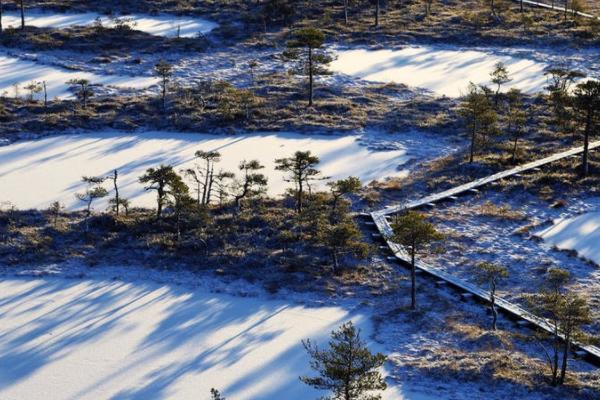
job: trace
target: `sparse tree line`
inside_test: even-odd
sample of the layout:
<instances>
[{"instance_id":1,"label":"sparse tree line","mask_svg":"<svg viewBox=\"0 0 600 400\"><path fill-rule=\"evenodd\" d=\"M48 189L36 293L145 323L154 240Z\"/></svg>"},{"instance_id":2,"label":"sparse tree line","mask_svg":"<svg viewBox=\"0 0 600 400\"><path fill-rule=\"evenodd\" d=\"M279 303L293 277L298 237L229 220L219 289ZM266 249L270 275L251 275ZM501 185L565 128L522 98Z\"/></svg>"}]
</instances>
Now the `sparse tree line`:
<instances>
[{"instance_id":1,"label":"sparse tree line","mask_svg":"<svg viewBox=\"0 0 600 400\"><path fill-rule=\"evenodd\" d=\"M473 163L477 153L491 146L497 138L506 137L511 143L510 161L514 164L518 161L518 144L527 132L527 123L531 116L524 102L525 96L519 89L511 88L507 93L502 92L502 87L511 81L507 68L502 62L498 62L490 75L495 88L492 89L485 85L470 84L461 104L460 112L470 139L469 163ZM554 117L555 128L564 135L572 135L573 140L582 132L584 147L582 155L581 173L586 176L589 172L589 143L600 119L600 82L592 79L584 81L585 75L578 72L562 68L549 68L545 73L548 83L545 96ZM503 121L504 130L499 127Z\"/></svg>"},{"instance_id":2,"label":"sparse tree line","mask_svg":"<svg viewBox=\"0 0 600 400\"><path fill-rule=\"evenodd\" d=\"M177 171L171 164L149 168L137 181L144 186L144 191L156 192L156 205L154 219L157 223L172 222L176 242L181 242L188 229L195 224L202 224L210 220L212 212L229 208L235 213L247 212L252 214L256 207L260 207L268 187L268 178L262 171L265 167L257 160L241 161L236 172L224 170L218 167L222 157L218 151L200 151L195 152L196 166ZM298 151L292 156L275 160L276 169L285 174L285 180L292 185L286 193L294 204L295 216L287 228L277 234L284 254L291 252L290 245L299 241L317 244L328 251L333 273L339 273L347 256L360 259L366 257L371 249L361 241L362 235L350 212L350 197L361 189L361 182L354 177L327 182L328 192L319 191L314 186L317 181L329 180L317 168L320 159L309 151ZM85 204L84 232L89 233L94 201L113 195L109 202L109 211L118 216L122 214L128 215L131 207L129 200L119 193L119 174L116 169L111 175L94 177L83 176L82 181L86 186L86 190L75 194L76 198ZM58 215L62 207L58 202L51 206L52 215ZM111 190L105 187L105 181L110 181Z\"/></svg>"}]
</instances>

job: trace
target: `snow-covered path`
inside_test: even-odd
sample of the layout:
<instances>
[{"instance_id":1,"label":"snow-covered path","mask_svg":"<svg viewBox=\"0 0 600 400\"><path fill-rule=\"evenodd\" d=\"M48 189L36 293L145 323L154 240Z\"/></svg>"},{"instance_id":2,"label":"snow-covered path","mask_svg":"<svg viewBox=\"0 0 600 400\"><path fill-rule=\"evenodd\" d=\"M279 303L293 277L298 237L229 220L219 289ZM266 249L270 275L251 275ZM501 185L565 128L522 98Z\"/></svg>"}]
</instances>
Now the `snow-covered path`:
<instances>
[{"instance_id":1,"label":"snow-covered path","mask_svg":"<svg viewBox=\"0 0 600 400\"><path fill-rule=\"evenodd\" d=\"M57 67L50 66L5 55L0 54L0 95L11 97L24 96L29 95L25 87L34 82L40 83L45 81L49 100L56 98L69 98L74 95L68 90L70 86L65 82L75 79L87 79L91 84L109 86L124 89L144 89L157 83L159 79L149 76L134 77L122 75L103 75L80 71L73 71ZM43 94L37 93L35 99L41 98Z\"/></svg>"},{"instance_id":2,"label":"snow-covered path","mask_svg":"<svg viewBox=\"0 0 600 400\"><path fill-rule=\"evenodd\" d=\"M130 20L134 29L158 36L175 37L179 31L180 37L194 37L200 34L205 34L216 28L218 24L201 18L191 17L182 17L171 15L135 15L117 16L118 18ZM108 26L114 26L114 20L108 17L94 12L78 13L51 13L38 10L27 10L25 17L26 25L42 28L66 28L74 26L84 26L94 24L99 18L103 25ZM3 13L3 18L2 22L5 27L19 27L21 23L20 14L15 12Z\"/></svg>"},{"instance_id":3,"label":"snow-covered path","mask_svg":"<svg viewBox=\"0 0 600 400\"><path fill-rule=\"evenodd\" d=\"M357 175L364 183L393 176L402 176L408 173L408 169L401 167L412 159L423 160L447 151L447 144L436 135L414 134L396 135L381 144L368 134L361 136L342 136L306 135L291 133L267 133L228 135L214 135L159 132L142 132L138 134L118 132L100 132L98 133L52 136L33 141L22 141L0 148L0 182L4 190L0 195L0 202L9 201L20 209L35 208L46 208L54 201L59 201L71 209L82 207L75 199L74 194L84 189L81 179L82 175L95 176L107 176L115 169L119 170L119 185L122 195L130 199L133 205L154 207L156 193L146 192L138 180L147 168L169 163L178 171L195 166L194 153L198 150L218 150L223 156L217 168L238 173L239 161L257 159L266 167L262 171L269 179L269 195L281 195L290 184L284 181L284 173L275 170L274 159L291 156L296 151L310 150L322 159L319 167L325 176L336 180ZM96 209L104 209L106 202L97 202ZM386 147L378 150L371 148L367 144ZM315 186L325 187L325 181L320 181Z\"/></svg>"},{"instance_id":4,"label":"snow-covered path","mask_svg":"<svg viewBox=\"0 0 600 400\"><path fill-rule=\"evenodd\" d=\"M324 395L299 382L298 376L311 373L301 339L311 338L325 345L330 331L351 319L362 329L362 338L369 338L371 327L366 316L338 307L310 308L278 301L255 298L242 298L173 286L143 282L127 283L111 280L83 280L12 278L0 281L0 398L8 400L158 399L209 399L209 388L216 387L230 400L304 400ZM423 399L423 396L403 395L398 387L386 390L385 399ZM372 350L380 350L370 342Z\"/></svg>"},{"instance_id":5,"label":"snow-covered path","mask_svg":"<svg viewBox=\"0 0 600 400\"><path fill-rule=\"evenodd\" d=\"M514 87L528 93L542 91L546 83L544 72L547 64L529 59L495 54L477 50L441 48L430 46L415 46L397 50L391 49L370 50L362 49L338 50L336 53L337 59L330 64L333 71L369 81L403 83L411 86L425 88L439 95L455 97L465 94L470 81L476 84L490 84L490 75L497 62L503 62L507 67L512 81L504 86L504 90Z\"/></svg>"}]
</instances>

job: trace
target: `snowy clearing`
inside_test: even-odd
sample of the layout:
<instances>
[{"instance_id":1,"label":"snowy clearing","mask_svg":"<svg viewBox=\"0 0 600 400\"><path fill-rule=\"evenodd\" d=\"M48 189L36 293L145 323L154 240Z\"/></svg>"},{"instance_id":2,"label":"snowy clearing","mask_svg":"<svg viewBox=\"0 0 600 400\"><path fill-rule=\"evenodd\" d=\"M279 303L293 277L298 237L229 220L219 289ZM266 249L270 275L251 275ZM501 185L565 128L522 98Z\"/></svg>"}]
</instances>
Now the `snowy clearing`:
<instances>
[{"instance_id":1,"label":"snowy clearing","mask_svg":"<svg viewBox=\"0 0 600 400\"><path fill-rule=\"evenodd\" d=\"M72 71L61 68L49 66L0 54L0 95L13 97L29 95L24 87L33 82L46 82L49 100L55 98L69 98L73 97L70 87L66 82L72 79L87 79L93 84L98 85L111 86L124 89L143 89L156 84L159 80L154 77L137 77L114 75L100 75L92 73L79 71ZM44 94L36 94L35 98L40 98Z\"/></svg>"},{"instance_id":2,"label":"snowy clearing","mask_svg":"<svg viewBox=\"0 0 600 400\"><path fill-rule=\"evenodd\" d=\"M155 16L138 14L132 15L119 15L115 17L123 19L131 20L133 29L145 32L157 36L172 37L176 37L179 29L179 37L195 37L199 34L205 34L218 27L218 24L201 18L189 17L182 17L171 15L157 15ZM37 10L28 10L25 15L26 25L42 28L66 28L74 26L84 26L94 24L99 17L104 26L113 27L115 21L109 17L93 12L56 14L58 13L48 13ZM5 27L19 27L21 23L20 13L12 12L3 14L3 23Z\"/></svg>"},{"instance_id":3,"label":"snowy clearing","mask_svg":"<svg viewBox=\"0 0 600 400\"><path fill-rule=\"evenodd\" d=\"M536 233L536 236L543 238L546 242L551 244L562 250L575 250L580 256L592 261L600 266L600 212L590 212L571 218L562 218L555 220L553 225Z\"/></svg>"},{"instance_id":4,"label":"snowy clearing","mask_svg":"<svg viewBox=\"0 0 600 400\"><path fill-rule=\"evenodd\" d=\"M214 135L159 132L146 132L137 134L113 132L55 136L32 141L22 141L0 148L0 180L4 189L0 201L7 201L22 209L47 207L54 201L60 201L72 210L82 206L75 200L74 193L84 189L81 179L82 175L106 176L115 168L119 170L121 194L132 200L133 205L154 207L156 193L144 191L137 179L148 168L164 164L171 164L178 170L195 166L194 153L198 150L218 150L222 155L222 161L216 167L235 172L241 160L258 159L266 167L263 171L269 179L269 195L281 195L290 184L284 181L284 173L274 170L274 159L291 156L294 152L310 150L321 158L320 168L325 176L337 179L357 175L365 184L376 179L406 175L408 170L398 168L412 159L421 159L446 150L438 137L429 138L424 134L409 134L393 137L399 141L380 143L367 136L343 136L305 135L290 133L272 133L233 135ZM430 144L419 149L415 143L419 143L417 138ZM107 202L97 202L98 209L104 208ZM361 142L377 146L378 151ZM319 183L324 188L325 180ZM27 186L24 182L36 183Z\"/></svg>"},{"instance_id":5,"label":"snowy clearing","mask_svg":"<svg viewBox=\"0 0 600 400\"><path fill-rule=\"evenodd\" d=\"M381 82L394 82L427 89L438 95L457 97L466 92L469 82L477 84L490 84L490 75L496 63L502 61L507 67L513 81L504 86L504 90L515 86L528 94L542 91L546 83L544 72L546 64L531 60L471 50L454 50L425 46L405 47L400 50L375 50L357 49L336 51L337 59L330 64L333 71L370 81Z\"/></svg>"},{"instance_id":6,"label":"snowy clearing","mask_svg":"<svg viewBox=\"0 0 600 400\"><path fill-rule=\"evenodd\" d=\"M239 298L169 285L165 286L147 282L126 283L108 280L68 280L56 278L38 279L7 279L0 281L0 319L3 329L0 338L0 397L4 399L50 400L55 399L208 399L210 388L217 387L229 399L299 399L316 398L320 393L299 382L298 375L311 373L308 367L308 358L301 344L301 339L312 338L325 345L330 331L348 320L353 320L362 330L363 338L368 339L372 327L365 316L340 307L309 308L284 302L254 298ZM423 399L389 388L384 397L388 399ZM371 349L379 351L371 342Z\"/></svg>"}]
</instances>

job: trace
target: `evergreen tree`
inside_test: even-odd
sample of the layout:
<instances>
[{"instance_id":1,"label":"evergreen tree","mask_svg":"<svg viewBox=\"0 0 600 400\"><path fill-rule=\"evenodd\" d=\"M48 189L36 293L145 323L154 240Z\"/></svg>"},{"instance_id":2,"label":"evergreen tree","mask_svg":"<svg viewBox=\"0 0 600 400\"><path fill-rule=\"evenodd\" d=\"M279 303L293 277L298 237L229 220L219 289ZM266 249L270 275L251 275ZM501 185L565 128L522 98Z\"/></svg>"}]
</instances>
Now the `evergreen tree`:
<instances>
[{"instance_id":1,"label":"evergreen tree","mask_svg":"<svg viewBox=\"0 0 600 400\"><path fill-rule=\"evenodd\" d=\"M67 84L80 87L79 88L76 93L77 98L82 102L82 107L86 109L88 99L94 95L94 94L90 86L90 81L86 79L72 79L67 82Z\"/></svg>"},{"instance_id":2,"label":"evergreen tree","mask_svg":"<svg viewBox=\"0 0 600 400\"><path fill-rule=\"evenodd\" d=\"M491 82L497 86L495 94L495 106L498 106L500 94L501 86L511 81L512 80L509 76L507 68L503 62L497 62L493 70L490 75L491 79Z\"/></svg>"},{"instance_id":3,"label":"evergreen tree","mask_svg":"<svg viewBox=\"0 0 600 400\"><path fill-rule=\"evenodd\" d=\"M600 114L600 82L592 79L577 85L574 92L574 103L577 109L581 111L585 116L584 141L584 150L582 156L582 174L585 176L589 174L589 145L590 137L595 130L594 127L599 126L598 121Z\"/></svg>"},{"instance_id":4,"label":"evergreen tree","mask_svg":"<svg viewBox=\"0 0 600 400\"><path fill-rule=\"evenodd\" d=\"M416 310L416 255L420 253L425 247L433 241L442 239L441 234L437 231L433 225L426 220L425 216L413 211L409 211L405 214L396 218L392 225L393 234L389 239L407 248L411 256L411 309Z\"/></svg>"},{"instance_id":5,"label":"evergreen tree","mask_svg":"<svg viewBox=\"0 0 600 400\"><path fill-rule=\"evenodd\" d=\"M155 66L155 73L159 76L161 80L162 104L163 112L167 111L166 110L166 98L168 86L169 79L173 76L173 66L164 60L162 58Z\"/></svg>"},{"instance_id":6,"label":"evergreen tree","mask_svg":"<svg viewBox=\"0 0 600 400\"><path fill-rule=\"evenodd\" d=\"M226 400L226 398L221 395L219 391L214 388L211 388L210 392L211 394L211 400Z\"/></svg>"},{"instance_id":7,"label":"evergreen tree","mask_svg":"<svg viewBox=\"0 0 600 400\"><path fill-rule=\"evenodd\" d=\"M513 140L512 153L511 159L513 164L515 164L517 160L518 142L524 132L527 119L525 111L523 109L523 95L519 89L514 88L509 90L507 94L508 104L508 111L507 115L508 123L508 131Z\"/></svg>"},{"instance_id":8,"label":"evergreen tree","mask_svg":"<svg viewBox=\"0 0 600 400\"><path fill-rule=\"evenodd\" d=\"M352 254L359 258L363 258L367 257L369 250L368 245L362 242L362 236L360 230L352 220L348 218L338 223L332 224L325 224L320 227L320 242L324 244L329 250L331 254L333 263L333 272L338 273L340 266L340 257L345 254Z\"/></svg>"},{"instance_id":9,"label":"evergreen tree","mask_svg":"<svg viewBox=\"0 0 600 400\"><path fill-rule=\"evenodd\" d=\"M337 400L380 400L381 396L371 392L385 390L387 386L380 371L387 357L380 353L372 354L360 336L360 331L351 322L347 322L337 330L332 332L328 348L323 350L309 340L303 341L304 346L311 358L311 368L317 372L319 376L313 377L303 376L299 379L304 383L320 390L326 390L333 394L326 399Z\"/></svg>"},{"instance_id":10,"label":"evergreen tree","mask_svg":"<svg viewBox=\"0 0 600 400\"><path fill-rule=\"evenodd\" d=\"M246 161L245 160L240 163L239 168L242 174L241 181L237 182L238 192L234 197L236 208L241 209L241 200L258 196L264 192L268 182L267 178L264 174L257 172L265 167L257 160Z\"/></svg>"},{"instance_id":11,"label":"evergreen tree","mask_svg":"<svg viewBox=\"0 0 600 400\"><path fill-rule=\"evenodd\" d=\"M82 193L78 193L75 195L77 199L85 203L86 205L85 232L87 233L89 230L89 219L91 215L92 204L94 200L108 196L108 191L103 187L101 186L105 179L101 177L91 177L85 176L81 179L87 186L86 191Z\"/></svg>"},{"instance_id":12,"label":"evergreen tree","mask_svg":"<svg viewBox=\"0 0 600 400\"><path fill-rule=\"evenodd\" d=\"M326 65L331 62L331 58L325 54L318 51L323 45L325 41L325 35L321 30L310 27L300 29L295 32L293 39L287 43L288 50L284 54L287 58L299 60L302 65L302 69L309 77L308 105L312 107L314 98L314 76L327 73ZM306 50L305 57L300 53L301 48Z\"/></svg>"},{"instance_id":13,"label":"evergreen tree","mask_svg":"<svg viewBox=\"0 0 600 400\"><path fill-rule=\"evenodd\" d=\"M333 199L332 204L331 220L334 222L339 218L336 215L338 209L338 205L343 197L352 194L357 193L361 188L361 183L359 179L355 177L348 177L348 178L339 180L332 182L328 183L331 193Z\"/></svg>"},{"instance_id":14,"label":"evergreen tree","mask_svg":"<svg viewBox=\"0 0 600 400\"><path fill-rule=\"evenodd\" d=\"M460 113L464 120L471 138L469 163L473 163L476 150L476 146L478 142L487 142L489 137L498 133L497 120L497 115L490 102L486 90L471 83L469 86L469 91L462 103Z\"/></svg>"},{"instance_id":15,"label":"evergreen tree","mask_svg":"<svg viewBox=\"0 0 600 400\"><path fill-rule=\"evenodd\" d=\"M175 175L169 180L167 190L169 196L168 201L173 210L176 226L177 241L181 241L181 236L182 216L194 206L194 199L189 194L189 188L183 181L179 175Z\"/></svg>"},{"instance_id":16,"label":"evergreen tree","mask_svg":"<svg viewBox=\"0 0 600 400\"><path fill-rule=\"evenodd\" d=\"M497 330L497 318L498 314L495 305L496 301L496 291L499 281L508 277L508 270L503 266L486 262L481 262L476 267L475 273L479 282L489 285L490 299L490 310L491 310L493 319L492 324L492 330Z\"/></svg>"},{"instance_id":17,"label":"evergreen tree","mask_svg":"<svg viewBox=\"0 0 600 400\"><path fill-rule=\"evenodd\" d=\"M292 157L277 159L275 161L276 170L287 172L289 174L285 181L294 183L294 191L296 199L296 210L299 215L303 210L305 189L310 187L312 181L324 179L321 175L321 172L315 168L319 162L319 157L312 155L310 151L297 151Z\"/></svg>"},{"instance_id":18,"label":"evergreen tree","mask_svg":"<svg viewBox=\"0 0 600 400\"><path fill-rule=\"evenodd\" d=\"M139 182L143 184L149 184L145 188L145 190L157 190L157 208L156 219L159 220L162 214L162 210L168 193L167 188L169 183L179 178L177 174L173 169L172 166L166 165L161 165L157 168L150 168L146 170L146 173L139 178Z\"/></svg>"},{"instance_id":19,"label":"evergreen tree","mask_svg":"<svg viewBox=\"0 0 600 400\"><path fill-rule=\"evenodd\" d=\"M548 98L552 105L553 110L556 123L563 132L569 132L571 129L571 121L573 117L571 110L572 103L571 88L575 81L586 76L579 72L561 68L550 68L543 74L548 77L549 83L545 88L548 92Z\"/></svg>"}]
</instances>

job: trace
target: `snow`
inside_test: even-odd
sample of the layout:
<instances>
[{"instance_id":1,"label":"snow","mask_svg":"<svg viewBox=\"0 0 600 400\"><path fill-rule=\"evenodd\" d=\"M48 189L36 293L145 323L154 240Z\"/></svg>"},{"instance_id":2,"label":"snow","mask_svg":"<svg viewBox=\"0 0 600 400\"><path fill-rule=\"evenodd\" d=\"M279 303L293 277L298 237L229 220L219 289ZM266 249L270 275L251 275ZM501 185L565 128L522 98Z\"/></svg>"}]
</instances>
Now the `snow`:
<instances>
[{"instance_id":1,"label":"snow","mask_svg":"<svg viewBox=\"0 0 600 400\"><path fill-rule=\"evenodd\" d=\"M49 99L58 98L68 98L73 96L66 82L72 79L88 79L92 84L99 85L112 86L120 88L135 89L144 89L157 83L158 79L154 77L148 77L142 76L136 77L117 75L103 75L80 71L72 71L67 69L49 66L38 63L0 54L0 95L9 96L16 96L17 90L20 96L24 96L29 93L23 88L32 82L46 82ZM39 98L44 94L37 94L35 98ZM19 87L15 91L15 85Z\"/></svg>"},{"instance_id":2,"label":"snow","mask_svg":"<svg viewBox=\"0 0 600 400\"><path fill-rule=\"evenodd\" d=\"M562 218L555 220L553 225L536 233L536 235L542 238L548 243L562 250L574 250L581 256L592 261L600 266L600 212L590 212L571 218Z\"/></svg>"},{"instance_id":3,"label":"snow","mask_svg":"<svg viewBox=\"0 0 600 400\"><path fill-rule=\"evenodd\" d=\"M237 172L240 161L258 159L266 168L262 171L269 178L269 195L281 195L290 184L284 181L284 173L275 170L274 159L291 156L296 151L310 150L322 159L319 166L324 176L336 179L357 176L365 183L378 179L395 176L405 176L409 171L398 168L412 159L420 160L435 153L444 151L443 140L436 136L408 134L393 136L397 141L376 140L375 135L349 136L304 135L293 133L266 133L231 135L218 135L159 132L127 133L106 131L106 132L53 136L31 141L22 141L0 148L0 177L3 189L0 201L7 201L22 209L47 207L54 201L60 201L71 210L82 206L75 200L74 193L84 189L81 179L82 175L107 176L115 169L119 170L120 193L131 200L133 205L153 207L155 202L155 192L145 192L137 179L148 168L164 164L171 164L178 170L195 167L194 153L198 150L218 150L222 155L222 161L216 168ZM98 201L97 208L105 207L106 201ZM326 181L321 181L317 186L324 187Z\"/></svg>"},{"instance_id":4,"label":"snow","mask_svg":"<svg viewBox=\"0 0 600 400\"><path fill-rule=\"evenodd\" d=\"M133 24L133 29L145 32L153 35L169 37L176 37L179 28L180 33L180 37L195 37L199 34L205 34L216 28L218 24L201 18L191 17L183 17L171 15L157 15L155 16L140 14L118 16L118 18L124 18L131 19ZM48 13L37 10L28 10L25 15L26 25L42 28L66 28L74 26L84 26L94 24L99 17L104 26L114 26L114 22L110 17L101 15L95 12L59 14L57 13ZM20 13L14 12L10 12L3 15L3 23L5 27L19 27L21 23Z\"/></svg>"},{"instance_id":5,"label":"snow","mask_svg":"<svg viewBox=\"0 0 600 400\"><path fill-rule=\"evenodd\" d=\"M524 58L520 58L488 52L464 49L450 49L428 46L414 46L398 50L392 49L369 50L365 49L336 50L337 59L330 64L333 71L369 81L382 82L394 82L427 89L438 95L457 97L466 92L469 82L477 84L490 84L490 74L497 62L503 62L507 67L512 81L504 86L504 90L515 87L527 93L541 92L546 84L544 72L547 65L542 62Z\"/></svg>"},{"instance_id":6,"label":"snow","mask_svg":"<svg viewBox=\"0 0 600 400\"><path fill-rule=\"evenodd\" d=\"M126 282L96 279L74 280L47 277L43 279L27 278L8 278L0 281L0 323L3 328L0 338L0 399L159 399L176 398L181 400L207 398L211 387L217 388L229 399L298 399L315 398L324 392L318 392L299 382L298 375L312 374L308 366L308 358L301 344L302 339L310 338L324 346L331 331L350 319L361 329L361 337L368 340L373 328L364 314L341 307L311 308L286 302L256 298L239 298L198 289L144 282ZM385 399L425 399L415 395L404 396L400 388L390 388L384 394ZM380 351L375 343L368 343L373 351Z\"/></svg>"}]
</instances>

